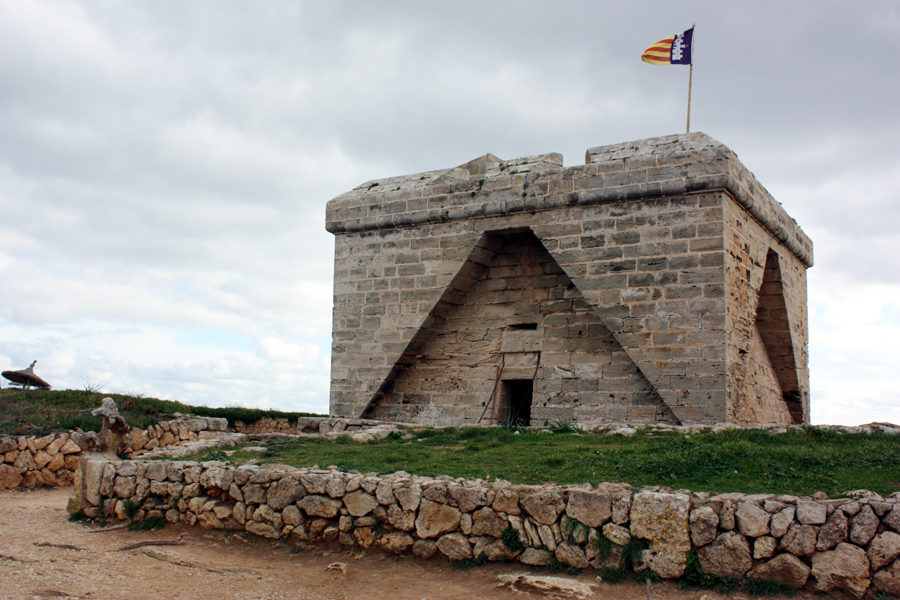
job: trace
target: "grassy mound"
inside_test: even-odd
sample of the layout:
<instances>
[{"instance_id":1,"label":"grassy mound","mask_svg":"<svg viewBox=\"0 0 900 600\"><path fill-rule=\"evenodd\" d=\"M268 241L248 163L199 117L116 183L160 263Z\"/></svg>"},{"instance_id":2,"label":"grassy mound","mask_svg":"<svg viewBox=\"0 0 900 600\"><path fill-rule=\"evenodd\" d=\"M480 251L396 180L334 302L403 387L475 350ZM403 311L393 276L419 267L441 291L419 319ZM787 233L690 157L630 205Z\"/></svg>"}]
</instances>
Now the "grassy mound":
<instances>
[{"instance_id":1,"label":"grassy mound","mask_svg":"<svg viewBox=\"0 0 900 600\"><path fill-rule=\"evenodd\" d=\"M301 416L311 416L313 413L290 412L232 407L219 408L187 405L177 401L77 390L30 390L2 389L0 393L0 434L25 435L44 435L51 432L78 428L99 431L103 420L90 414L91 410L100 406L103 397L113 397L120 412L132 427L145 428L162 420L170 419L176 413L227 418L231 427L237 420L249 424L264 418L284 418L295 420Z\"/></svg>"}]
</instances>

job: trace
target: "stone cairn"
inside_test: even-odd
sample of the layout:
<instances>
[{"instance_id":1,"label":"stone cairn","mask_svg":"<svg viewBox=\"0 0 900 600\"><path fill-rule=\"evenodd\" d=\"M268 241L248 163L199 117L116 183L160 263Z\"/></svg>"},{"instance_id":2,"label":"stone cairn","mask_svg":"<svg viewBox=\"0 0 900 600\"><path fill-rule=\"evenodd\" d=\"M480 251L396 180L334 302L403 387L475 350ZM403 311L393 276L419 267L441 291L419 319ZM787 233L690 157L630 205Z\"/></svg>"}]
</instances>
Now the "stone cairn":
<instances>
[{"instance_id":1,"label":"stone cairn","mask_svg":"<svg viewBox=\"0 0 900 600\"><path fill-rule=\"evenodd\" d=\"M420 477L401 472L383 476L326 469L298 469L279 466L227 466L222 463L120 461L95 455L83 457L75 484L79 507L89 518L124 519L137 506L136 520L155 517L205 528L247 532L263 537L301 543L329 543L430 557L438 554L455 561L483 557L493 561L516 561L529 565L546 565L555 560L577 568L618 566L623 548L634 537L647 547L637 569L651 569L663 578L679 578L685 573L688 551L696 554L706 574L736 578L748 577L821 591L842 590L859 599L872 589L900 595L900 492L885 498L867 491L850 492L843 498L734 493L714 495L656 488L634 489L624 484L602 484L598 486L514 485L507 482Z\"/></svg>"}]
</instances>

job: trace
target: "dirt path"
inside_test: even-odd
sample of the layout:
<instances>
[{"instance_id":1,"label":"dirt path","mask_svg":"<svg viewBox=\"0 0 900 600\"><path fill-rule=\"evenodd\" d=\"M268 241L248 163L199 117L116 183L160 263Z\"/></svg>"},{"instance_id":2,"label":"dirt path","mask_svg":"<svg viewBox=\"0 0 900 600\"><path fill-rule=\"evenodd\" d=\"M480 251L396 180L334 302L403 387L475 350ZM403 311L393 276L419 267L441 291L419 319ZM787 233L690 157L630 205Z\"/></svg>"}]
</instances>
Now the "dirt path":
<instances>
[{"instance_id":1,"label":"dirt path","mask_svg":"<svg viewBox=\"0 0 900 600\"><path fill-rule=\"evenodd\" d=\"M172 525L156 532L133 532L126 529L105 530L67 521L65 507L69 489L0 492L0 598L5 600L41 598L115 599L299 599L434 600L479 599L483 600L549 598L543 595L495 588L497 575L524 571L513 564L489 565L464 571L453 570L445 560L424 561L413 558L399 558L375 552L364 555L355 551L328 551L308 549L292 554L290 546L237 535ZM647 600L645 587L632 583L619 585L596 584L593 598L632 600ZM673 584L661 583L651 586L651 599L695 600L705 595L710 600L724 597L706 592L678 590ZM150 545L117 552L120 547L146 541L182 542L178 545ZM591 576L583 575L576 579L585 583L596 583ZM344 569L328 567L334 563L343 563Z\"/></svg>"}]
</instances>

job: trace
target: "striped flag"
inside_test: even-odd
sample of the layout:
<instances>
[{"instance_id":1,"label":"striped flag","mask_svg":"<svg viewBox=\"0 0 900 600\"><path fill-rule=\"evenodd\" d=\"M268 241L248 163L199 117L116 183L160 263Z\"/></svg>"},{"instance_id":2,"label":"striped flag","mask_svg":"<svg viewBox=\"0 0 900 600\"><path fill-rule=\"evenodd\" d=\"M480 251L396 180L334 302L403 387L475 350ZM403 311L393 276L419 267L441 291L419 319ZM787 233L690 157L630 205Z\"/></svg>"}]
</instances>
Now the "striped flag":
<instances>
[{"instance_id":1,"label":"striped flag","mask_svg":"<svg viewBox=\"0 0 900 600\"><path fill-rule=\"evenodd\" d=\"M644 62L656 65L668 65L673 64L692 65L692 43L694 27L693 27L680 34L673 35L658 42L646 50L641 57Z\"/></svg>"}]
</instances>

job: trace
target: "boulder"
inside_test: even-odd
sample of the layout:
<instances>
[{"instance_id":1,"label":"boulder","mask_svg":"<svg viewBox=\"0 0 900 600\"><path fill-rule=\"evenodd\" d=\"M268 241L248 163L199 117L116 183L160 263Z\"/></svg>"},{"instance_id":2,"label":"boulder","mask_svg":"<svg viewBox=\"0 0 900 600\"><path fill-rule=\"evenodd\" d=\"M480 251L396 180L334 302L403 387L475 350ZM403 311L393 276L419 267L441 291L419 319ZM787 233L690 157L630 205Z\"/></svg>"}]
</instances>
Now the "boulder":
<instances>
[{"instance_id":1,"label":"boulder","mask_svg":"<svg viewBox=\"0 0 900 600\"><path fill-rule=\"evenodd\" d=\"M707 506L702 506L690 512L690 524L691 538L695 547L700 547L710 543L715 539L717 532L719 521L719 517L711 507Z\"/></svg>"},{"instance_id":2,"label":"boulder","mask_svg":"<svg viewBox=\"0 0 900 600\"><path fill-rule=\"evenodd\" d=\"M712 543L697 550L697 554L704 571L710 575L739 579L743 577L751 567L753 562L749 545L745 537L732 531L723 533L716 538Z\"/></svg>"},{"instance_id":3,"label":"boulder","mask_svg":"<svg viewBox=\"0 0 900 600\"><path fill-rule=\"evenodd\" d=\"M885 531L875 536L868 549L867 555L869 559L872 571L875 571L892 562L900 555L900 535L892 531Z\"/></svg>"},{"instance_id":4,"label":"boulder","mask_svg":"<svg viewBox=\"0 0 900 600\"><path fill-rule=\"evenodd\" d=\"M773 537L780 538L785 535L793 523L795 514L795 507L789 506L772 515L770 523L770 533Z\"/></svg>"},{"instance_id":5,"label":"boulder","mask_svg":"<svg viewBox=\"0 0 900 600\"><path fill-rule=\"evenodd\" d=\"M803 525L795 523L780 541L779 548L799 557L811 556L814 553L817 539L817 528L812 525Z\"/></svg>"},{"instance_id":6,"label":"boulder","mask_svg":"<svg viewBox=\"0 0 900 600\"><path fill-rule=\"evenodd\" d=\"M895 560L889 567L880 570L876 572L873 578L873 584L875 588L884 592L894 597L900 597L900 561Z\"/></svg>"},{"instance_id":7,"label":"boulder","mask_svg":"<svg viewBox=\"0 0 900 600\"><path fill-rule=\"evenodd\" d=\"M316 495L309 495L302 498L297 504L307 515L311 516L327 518L332 518L336 516L340 510L342 504L340 500L329 498L331 497Z\"/></svg>"},{"instance_id":8,"label":"boulder","mask_svg":"<svg viewBox=\"0 0 900 600\"><path fill-rule=\"evenodd\" d=\"M266 496L266 503L274 510L278 511L293 503L304 494L304 487L295 479L289 476L285 476L273 484L269 486Z\"/></svg>"},{"instance_id":9,"label":"boulder","mask_svg":"<svg viewBox=\"0 0 900 600\"><path fill-rule=\"evenodd\" d=\"M520 504L527 514L531 516L536 522L548 525L555 523L562 512L565 508L565 504L559 492L552 490L545 490L525 495L520 497Z\"/></svg>"},{"instance_id":10,"label":"boulder","mask_svg":"<svg viewBox=\"0 0 900 600\"><path fill-rule=\"evenodd\" d=\"M510 515L519 515L521 511L519 507L519 494L510 488L504 487L497 490L495 496L492 507L495 511L504 513Z\"/></svg>"},{"instance_id":11,"label":"boulder","mask_svg":"<svg viewBox=\"0 0 900 600\"><path fill-rule=\"evenodd\" d=\"M415 512L403 510L399 505L390 505L386 512L387 522L396 529L403 531L411 531L414 529L416 516Z\"/></svg>"},{"instance_id":12,"label":"boulder","mask_svg":"<svg viewBox=\"0 0 900 600\"><path fill-rule=\"evenodd\" d=\"M644 560L647 566L663 578L676 578L682 576L685 569L687 552L691 549L689 526L690 496L683 494L656 492L640 492L634 496L631 511L631 532L632 536L651 541L651 546L644 554Z\"/></svg>"},{"instance_id":13,"label":"boulder","mask_svg":"<svg viewBox=\"0 0 900 600\"><path fill-rule=\"evenodd\" d=\"M862 507L860 511L852 520L852 525L850 531L850 541L859 546L865 546L874 537L880 523L872 508L867 504Z\"/></svg>"},{"instance_id":14,"label":"boulder","mask_svg":"<svg viewBox=\"0 0 900 600\"><path fill-rule=\"evenodd\" d=\"M361 517L367 515L378 506L378 502L375 497L361 490L358 490L347 494L343 497L343 501L350 515L354 517Z\"/></svg>"},{"instance_id":15,"label":"boulder","mask_svg":"<svg viewBox=\"0 0 900 600\"><path fill-rule=\"evenodd\" d=\"M518 559L521 563L532 566L545 566L550 565L554 556L552 553L544 549L528 547L518 556Z\"/></svg>"},{"instance_id":16,"label":"boulder","mask_svg":"<svg viewBox=\"0 0 900 600\"><path fill-rule=\"evenodd\" d=\"M413 538L409 535L403 532L398 531L394 531L383 534L378 541L379 545L386 551L394 553L401 553L413 546L414 542Z\"/></svg>"},{"instance_id":17,"label":"boulder","mask_svg":"<svg viewBox=\"0 0 900 600\"><path fill-rule=\"evenodd\" d=\"M530 595L537 593L553 598L584 600L595 596L592 584L579 581L574 579L554 576L542 575L510 574L497 576L498 586L521 592L526 592Z\"/></svg>"},{"instance_id":18,"label":"boulder","mask_svg":"<svg viewBox=\"0 0 900 600\"><path fill-rule=\"evenodd\" d=\"M816 547L816 551L823 551L830 550L838 544L847 540L849 529L849 520L844 512L839 510L835 510L825 524L821 528L819 532Z\"/></svg>"},{"instance_id":19,"label":"boulder","mask_svg":"<svg viewBox=\"0 0 900 600\"><path fill-rule=\"evenodd\" d=\"M8 464L0 464L0 489L12 488L19 487L21 484L23 479L18 469Z\"/></svg>"},{"instance_id":20,"label":"boulder","mask_svg":"<svg viewBox=\"0 0 900 600\"><path fill-rule=\"evenodd\" d=\"M771 515L755 503L748 501L742 501L738 503L735 513L735 519L738 528L743 535L750 537L760 537L769 533L769 524Z\"/></svg>"},{"instance_id":21,"label":"boulder","mask_svg":"<svg viewBox=\"0 0 900 600\"><path fill-rule=\"evenodd\" d=\"M868 559L865 552L860 548L847 543L840 543L834 550L818 553L813 556L811 572L815 580L814 588L818 591L826 592L837 589L845 591L857 598L862 598L871 583Z\"/></svg>"},{"instance_id":22,"label":"boulder","mask_svg":"<svg viewBox=\"0 0 900 600\"><path fill-rule=\"evenodd\" d=\"M411 550L414 555L420 558L427 559L432 557L437 550L437 546L435 540L429 540L419 539L414 542Z\"/></svg>"},{"instance_id":23,"label":"boulder","mask_svg":"<svg viewBox=\"0 0 900 600\"><path fill-rule=\"evenodd\" d=\"M574 490L570 492L566 506L566 515L575 520L589 527L598 528L611 519L612 504L610 496L599 492Z\"/></svg>"},{"instance_id":24,"label":"boulder","mask_svg":"<svg viewBox=\"0 0 900 600\"><path fill-rule=\"evenodd\" d=\"M482 507L473 514L472 535L483 536L500 537L505 528L509 525L506 518L502 517L492 509L487 507Z\"/></svg>"},{"instance_id":25,"label":"boulder","mask_svg":"<svg viewBox=\"0 0 900 600\"><path fill-rule=\"evenodd\" d=\"M555 551L555 556L560 563L579 569L584 569L588 567L588 562L583 549L575 544L563 543L558 545Z\"/></svg>"},{"instance_id":26,"label":"boulder","mask_svg":"<svg viewBox=\"0 0 900 600\"><path fill-rule=\"evenodd\" d=\"M437 542L437 549L448 558L451 560L460 560L472 558L472 549L466 537L459 533L450 533L439 538Z\"/></svg>"},{"instance_id":27,"label":"boulder","mask_svg":"<svg viewBox=\"0 0 900 600\"><path fill-rule=\"evenodd\" d=\"M405 511L414 511L418 509L422 496L422 487L417 482L409 485L394 488L393 494L400 506Z\"/></svg>"},{"instance_id":28,"label":"boulder","mask_svg":"<svg viewBox=\"0 0 900 600\"><path fill-rule=\"evenodd\" d=\"M476 508L487 505L487 491L485 488L476 486L455 486L449 488L449 494L456 501L460 511L464 513L472 513Z\"/></svg>"},{"instance_id":29,"label":"boulder","mask_svg":"<svg viewBox=\"0 0 900 600\"><path fill-rule=\"evenodd\" d=\"M810 572L809 567L802 561L791 554L783 553L766 562L760 563L749 572L749 576L755 579L763 581L774 581L798 589L802 588L807 582Z\"/></svg>"},{"instance_id":30,"label":"boulder","mask_svg":"<svg viewBox=\"0 0 900 600\"><path fill-rule=\"evenodd\" d=\"M797 520L802 524L820 525L826 522L827 512L826 506L817 502L809 501L798 501L796 510Z\"/></svg>"},{"instance_id":31,"label":"boulder","mask_svg":"<svg viewBox=\"0 0 900 600\"><path fill-rule=\"evenodd\" d=\"M455 530L458 526L460 522L460 511L452 507L427 500L422 500L419 508L419 512L415 522L417 536L422 539L433 538L443 533Z\"/></svg>"},{"instance_id":32,"label":"boulder","mask_svg":"<svg viewBox=\"0 0 900 600\"><path fill-rule=\"evenodd\" d=\"M753 559L764 559L772 557L777 547L778 542L773 536L762 536L755 539L753 545Z\"/></svg>"}]
</instances>

